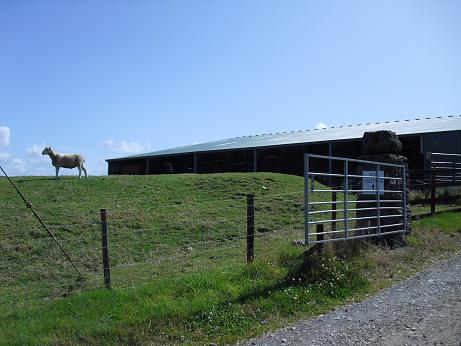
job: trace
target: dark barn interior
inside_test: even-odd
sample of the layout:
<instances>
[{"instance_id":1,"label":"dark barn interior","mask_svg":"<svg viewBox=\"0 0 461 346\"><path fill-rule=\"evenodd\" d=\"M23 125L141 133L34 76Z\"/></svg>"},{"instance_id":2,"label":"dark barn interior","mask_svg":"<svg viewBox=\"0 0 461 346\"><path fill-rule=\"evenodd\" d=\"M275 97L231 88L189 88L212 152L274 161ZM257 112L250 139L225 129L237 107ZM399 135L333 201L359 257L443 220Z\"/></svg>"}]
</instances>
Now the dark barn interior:
<instances>
[{"instance_id":1,"label":"dark barn interior","mask_svg":"<svg viewBox=\"0 0 461 346\"><path fill-rule=\"evenodd\" d=\"M290 139L299 133L295 133L242 137L223 144L219 142L206 143L202 145L186 147L181 153L176 149L124 158L107 160L109 165L108 170L109 175L119 175L128 174L135 175L158 174L200 173L243 172L276 172L303 176L303 157L305 153L339 157L356 158L361 155L361 137L367 129L367 125L359 125L360 129L356 138L350 138L298 143L287 143L276 145L257 145L251 146L251 141L264 140L277 136ZM429 127L429 131L417 134L398 134L403 146L402 154L408 158L410 168L424 168L425 162L425 156L427 152L461 153L461 119L458 117L436 118L429 120L444 119L450 119L449 129L453 129L453 118L456 131L444 131L433 124ZM312 136L320 137L321 131L328 137L328 129L312 132ZM234 148L215 149L219 146L223 146L228 143L234 143ZM332 172L341 169L333 165ZM411 128L411 124L400 122ZM381 124L384 130L387 124ZM421 126L421 120L417 124Z\"/></svg>"}]
</instances>

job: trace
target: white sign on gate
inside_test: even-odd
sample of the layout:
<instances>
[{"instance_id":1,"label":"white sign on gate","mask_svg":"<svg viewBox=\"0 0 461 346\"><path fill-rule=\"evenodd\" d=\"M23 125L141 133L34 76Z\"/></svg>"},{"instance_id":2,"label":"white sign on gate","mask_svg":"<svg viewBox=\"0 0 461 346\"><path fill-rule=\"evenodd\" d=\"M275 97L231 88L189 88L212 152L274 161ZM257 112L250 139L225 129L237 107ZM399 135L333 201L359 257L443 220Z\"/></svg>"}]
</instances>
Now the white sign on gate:
<instances>
[{"instance_id":1,"label":"white sign on gate","mask_svg":"<svg viewBox=\"0 0 461 346\"><path fill-rule=\"evenodd\" d=\"M363 171L363 180L362 189L367 191L362 192L362 194L369 195L376 195L378 189L380 195L384 194L384 171ZM376 186L377 181L378 182L378 186ZM375 178L378 177L378 179Z\"/></svg>"}]
</instances>

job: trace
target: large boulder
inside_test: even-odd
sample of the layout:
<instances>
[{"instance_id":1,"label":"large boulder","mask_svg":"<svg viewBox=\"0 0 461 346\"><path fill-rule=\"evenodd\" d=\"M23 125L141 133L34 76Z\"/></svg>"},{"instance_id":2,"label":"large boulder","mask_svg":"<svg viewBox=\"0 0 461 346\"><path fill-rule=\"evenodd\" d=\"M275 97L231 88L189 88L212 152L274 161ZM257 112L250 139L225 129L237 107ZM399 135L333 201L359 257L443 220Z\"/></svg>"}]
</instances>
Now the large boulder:
<instances>
[{"instance_id":1,"label":"large boulder","mask_svg":"<svg viewBox=\"0 0 461 346\"><path fill-rule=\"evenodd\" d=\"M383 130L381 131L369 132L365 132L363 138L361 151L363 155L376 154L397 154L401 152L402 148L402 144L396 134L391 131Z\"/></svg>"}]
</instances>

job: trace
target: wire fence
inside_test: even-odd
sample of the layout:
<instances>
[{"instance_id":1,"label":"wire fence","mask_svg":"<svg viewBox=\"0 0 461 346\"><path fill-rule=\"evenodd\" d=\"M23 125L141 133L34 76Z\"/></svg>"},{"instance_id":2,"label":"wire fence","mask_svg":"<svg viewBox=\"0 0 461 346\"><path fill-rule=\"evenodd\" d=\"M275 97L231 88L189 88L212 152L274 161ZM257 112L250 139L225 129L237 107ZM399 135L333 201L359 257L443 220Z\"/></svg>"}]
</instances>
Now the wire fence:
<instances>
[{"instance_id":1,"label":"wire fence","mask_svg":"<svg viewBox=\"0 0 461 346\"><path fill-rule=\"evenodd\" d=\"M248 221L246 196L221 198L214 202L209 201L179 204L175 203L138 207L118 208L114 205L107 210L108 244L112 288L127 288L140 286L156 280L179 278L212 270L219 270L231 273L235 267L245 265L247 254L246 246ZM20 306L38 304L78 292L105 287L102 254L102 226L99 210L82 209L83 201L61 208L57 206L43 218L82 275L78 276L54 242L36 223L26 209L10 218L5 218L2 223L7 229L9 225L21 233L11 237L4 236L0 244L0 251L4 254L0 261L0 309L2 314L14 313ZM259 196L253 200L254 255L258 260L271 259L277 257L277 249L303 237L303 191L293 193ZM60 224L53 222L53 214L55 219L67 221Z\"/></svg>"},{"instance_id":2,"label":"wire fence","mask_svg":"<svg viewBox=\"0 0 461 346\"><path fill-rule=\"evenodd\" d=\"M248 228L250 223L253 230L253 256L256 260L275 261L281 250L289 246L302 245L304 238L304 190L274 194L266 193L255 196L250 204L254 211L253 215L248 214L249 203L245 194L235 195L228 198L218 197L212 200L200 201L187 198L175 201L165 202L158 198L144 198L134 206L106 196L108 235L108 251L110 262L111 287L119 289L127 289L151 284L157 280L173 280L216 270L232 275L248 261ZM0 222L5 231L0 233L0 314L13 314L22 306L32 306L71 295L77 292L104 288L106 283L102 255L102 225L100 211L91 200L58 200L42 214L44 221L82 274L78 276L55 243L37 224L30 211L7 198L0 201L0 207L7 212ZM319 191L318 203L313 211L332 210L331 189L325 187L325 191ZM312 220L321 220L327 212L312 214ZM343 199L341 192L337 192L337 200ZM355 199L351 195L351 213ZM437 204L438 211L446 206ZM460 206L456 200L453 205Z\"/></svg>"}]
</instances>

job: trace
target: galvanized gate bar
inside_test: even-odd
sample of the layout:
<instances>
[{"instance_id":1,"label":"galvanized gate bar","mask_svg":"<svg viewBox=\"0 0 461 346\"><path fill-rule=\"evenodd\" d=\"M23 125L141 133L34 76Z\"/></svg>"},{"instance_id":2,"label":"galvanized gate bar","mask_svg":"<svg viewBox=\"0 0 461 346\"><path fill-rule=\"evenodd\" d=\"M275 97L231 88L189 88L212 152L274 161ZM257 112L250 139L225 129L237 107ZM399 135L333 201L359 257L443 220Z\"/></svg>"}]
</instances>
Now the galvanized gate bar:
<instances>
[{"instance_id":1,"label":"galvanized gate bar","mask_svg":"<svg viewBox=\"0 0 461 346\"><path fill-rule=\"evenodd\" d=\"M335 212L342 212L345 210L343 209L330 209L332 210L327 210L311 211L310 214L317 214ZM352 211L356 211L373 210L377 208L369 207L371 208L350 208L347 210ZM390 209L403 209L403 207L396 207L392 206L390 207L380 207L381 210Z\"/></svg>"},{"instance_id":2,"label":"galvanized gate bar","mask_svg":"<svg viewBox=\"0 0 461 346\"><path fill-rule=\"evenodd\" d=\"M378 218L377 214L376 216L352 217L344 218L340 218L323 220L313 221L309 221L308 224L318 224L334 222L341 221L352 220L367 220L376 219ZM403 216L403 214L391 214L389 215L384 215L380 217L382 218L386 218Z\"/></svg>"},{"instance_id":3,"label":"galvanized gate bar","mask_svg":"<svg viewBox=\"0 0 461 346\"><path fill-rule=\"evenodd\" d=\"M377 223L378 233L381 233L381 214L380 195L379 182L380 176L379 178L380 167L379 162L376 166L376 170L375 181L376 190L377 208ZM383 180L383 184L384 186L384 182ZM382 187L385 188L385 186Z\"/></svg>"},{"instance_id":4,"label":"galvanized gate bar","mask_svg":"<svg viewBox=\"0 0 461 346\"><path fill-rule=\"evenodd\" d=\"M310 202L311 207L312 206L317 205L322 205L327 204L329 205L335 203L335 204L342 203L344 202L342 201L331 202L327 201L317 201L315 202ZM400 200L381 200L381 203L399 203L402 201ZM376 202L376 200L360 200L359 203L372 203ZM357 203L357 201L351 200L350 199L349 203ZM340 191L343 192L343 190Z\"/></svg>"},{"instance_id":5,"label":"galvanized gate bar","mask_svg":"<svg viewBox=\"0 0 461 346\"><path fill-rule=\"evenodd\" d=\"M331 157L322 155L310 154L306 153L305 155L307 155L311 158L328 159L344 161L345 160L352 162L361 163L375 164L378 162L376 161L363 160L338 157ZM386 166L393 167L402 168L402 165L389 163L379 162L381 165Z\"/></svg>"},{"instance_id":6,"label":"galvanized gate bar","mask_svg":"<svg viewBox=\"0 0 461 346\"><path fill-rule=\"evenodd\" d=\"M370 226L370 227L352 228L349 229L349 231L351 231L364 230L377 228L377 226ZM396 223L398 224L381 225L381 228L395 227L398 226L404 226L404 224L402 223ZM337 231L325 232L321 232L321 234L340 233L345 231L343 230L335 230ZM310 233L311 236L319 234L319 233Z\"/></svg>"},{"instance_id":7,"label":"galvanized gate bar","mask_svg":"<svg viewBox=\"0 0 461 346\"><path fill-rule=\"evenodd\" d=\"M304 226L305 240L305 244L308 244L309 240L309 218L310 214L309 207L310 207L309 202L309 174L308 176L309 168L309 159L308 155L304 155L304 194L305 198L304 209L304 218L305 222Z\"/></svg>"},{"instance_id":8,"label":"galvanized gate bar","mask_svg":"<svg viewBox=\"0 0 461 346\"><path fill-rule=\"evenodd\" d=\"M345 214L344 221L345 236L347 239L348 235L348 219L347 221L349 211L348 208L348 197L349 193L348 189L349 185L348 174L348 161L347 158L344 162L344 192L343 190L344 198L344 216Z\"/></svg>"},{"instance_id":9,"label":"galvanized gate bar","mask_svg":"<svg viewBox=\"0 0 461 346\"><path fill-rule=\"evenodd\" d=\"M310 191L313 192L344 192L344 190L325 189L314 189ZM354 189L349 189L348 192L374 192L377 190L372 190ZM402 193L402 191L400 190L380 190L381 192L388 193ZM371 177L374 178L376 177Z\"/></svg>"},{"instance_id":10,"label":"galvanized gate bar","mask_svg":"<svg viewBox=\"0 0 461 346\"><path fill-rule=\"evenodd\" d=\"M309 175L313 175L314 176L318 175L320 176L339 177L344 177L344 174L334 173L329 173L313 172L309 172ZM349 174L349 178L375 178L375 176L365 176L355 175ZM400 180L403 178L397 177L380 177L381 179L394 180Z\"/></svg>"},{"instance_id":11,"label":"galvanized gate bar","mask_svg":"<svg viewBox=\"0 0 461 346\"><path fill-rule=\"evenodd\" d=\"M403 198L402 197L403 201L404 227L406 233L408 229L407 220L407 204L406 185L406 168L404 164L402 172L402 174L403 181L402 186L403 194L402 192Z\"/></svg>"}]
</instances>

